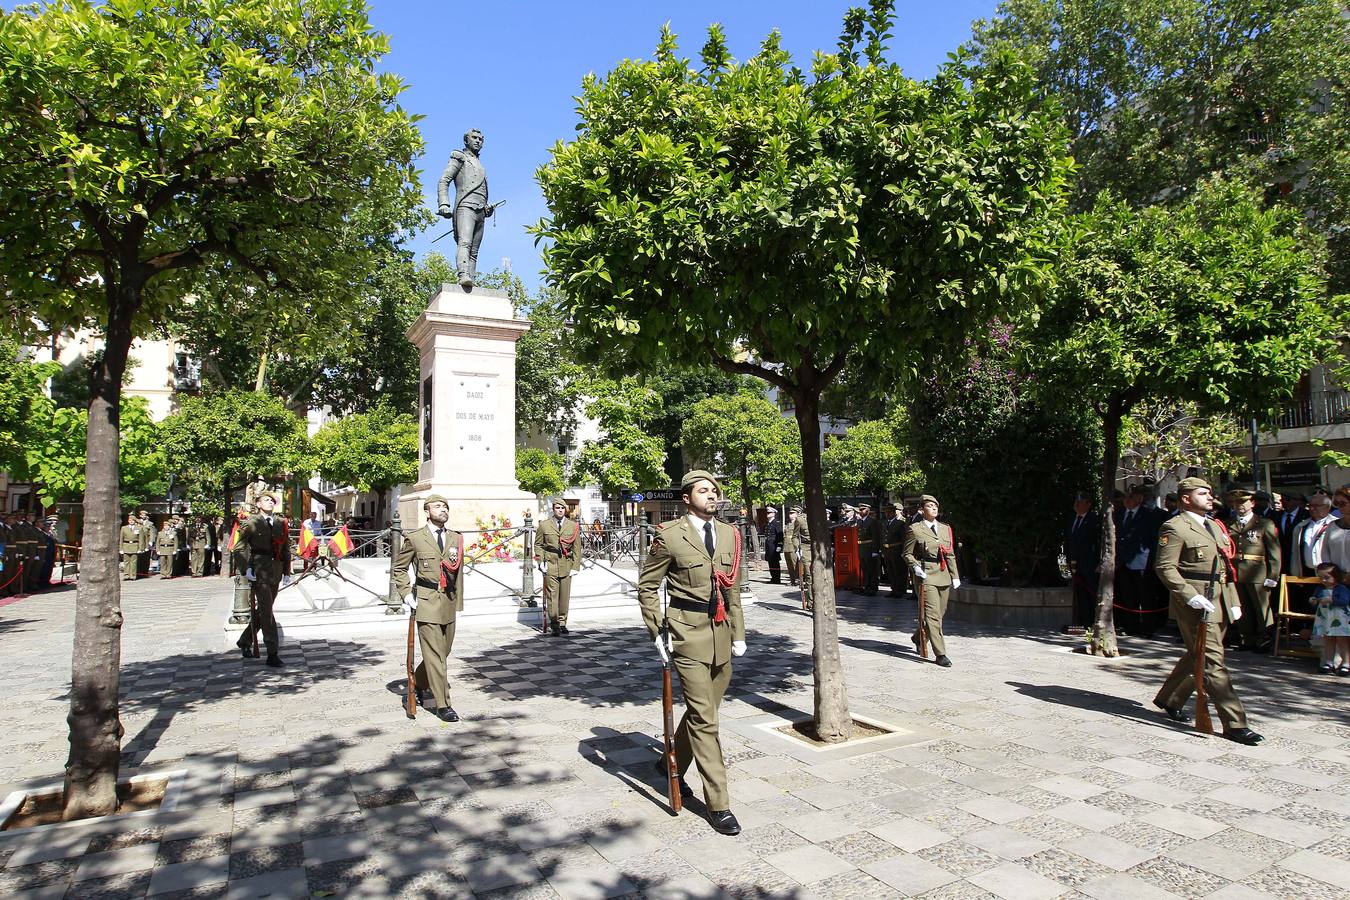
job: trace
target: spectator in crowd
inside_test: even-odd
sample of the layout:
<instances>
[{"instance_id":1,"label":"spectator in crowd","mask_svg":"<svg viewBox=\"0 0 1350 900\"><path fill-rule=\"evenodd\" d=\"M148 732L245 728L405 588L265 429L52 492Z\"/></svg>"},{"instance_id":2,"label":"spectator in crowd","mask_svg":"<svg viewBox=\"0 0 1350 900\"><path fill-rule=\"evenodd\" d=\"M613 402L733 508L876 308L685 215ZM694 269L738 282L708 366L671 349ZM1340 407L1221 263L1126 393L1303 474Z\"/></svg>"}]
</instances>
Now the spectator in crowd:
<instances>
[{"instance_id":1,"label":"spectator in crowd","mask_svg":"<svg viewBox=\"0 0 1350 900\"><path fill-rule=\"evenodd\" d=\"M1165 495L1163 510L1166 518L1170 518L1174 516L1179 512L1178 495L1174 492L1170 492Z\"/></svg>"},{"instance_id":2,"label":"spectator in crowd","mask_svg":"<svg viewBox=\"0 0 1350 900\"><path fill-rule=\"evenodd\" d=\"M1080 490L1073 499L1073 515L1066 524L1063 542L1064 553L1070 571L1073 594L1072 626L1089 627L1094 623L1100 556L1101 519L1093 509L1093 495Z\"/></svg>"},{"instance_id":3,"label":"spectator in crowd","mask_svg":"<svg viewBox=\"0 0 1350 900\"><path fill-rule=\"evenodd\" d=\"M50 586L57 554L57 541L54 529L57 520L54 516L40 520L40 527L44 540L41 575L39 587L44 590Z\"/></svg>"},{"instance_id":4,"label":"spectator in crowd","mask_svg":"<svg viewBox=\"0 0 1350 900\"><path fill-rule=\"evenodd\" d=\"M1276 514L1276 510L1269 492L1262 490L1258 490L1253 493L1253 513L1274 523Z\"/></svg>"},{"instance_id":5,"label":"spectator in crowd","mask_svg":"<svg viewBox=\"0 0 1350 900\"><path fill-rule=\"evenodd\" d=\"M139 527L140 542L140 550L138 554L137 567L138 574L146 577L149 573L150 560L156 535L156 529L147 512L143 510L137 510L137 523Z\"/></svg>"},{"instance_id":6,"label":"spectator in crowd","mask_svg":"<svg viewBox=\"0 0 1350 900\"><path fill-rule=\"evenodd\" d=\"M864 502L858 506L858 518L853 521L858 530L858 551L863 580L861 594L870 597L876 596L879 583L883 537L883 530L879 519L873 514L871 504Z\"/></svg>"},{"instance_id":7,"label":"spectator in crowd","mask_svg":"<svg viewBox=\"0 0 1350 900\"><path fill-rule=\"evenodd\" d=\"M1255 513L1255 496L1243 490L1234 490L1227 495L1235 516L1228 529L1234 544L1236 583L1242 614L1235 629L1229 629L1228 641L1249 651L1264 652L1269 649L1272 636L1269 632L1273 625L1270 602L1270 590L1277 587L1281 565L1279 540L1274 522Z\"/></svg>"},{"instance_id":8,"label":"spectator in crowd","mask_svg":"<svg viewBox=\"0 0 1350 900\"><path fill-rule=\"evenodd\" d=\"M215 575L220 573L220 546L224 537L222 530L223 518L218 516L207 519L207 533L208 541L206 558L206 575Z\"/></svg>"},{"instance_id":9,"label":"spectator in crowd","mask_svg":"<svg viewBox=\"0 0 1350 900\"><path fill-rule=\"evenodd\" d=\"M1281 510L1275 521L1281 542L1284 573L1291 574L1293 562L1292 539L1294 528L1308 517L1305 495L1293 493L1281 493Z\"/></svg>"},{"instance_id":10,"label":"spectator in crowd","mask_svg":"<svg viewBox=\"0 0 1350 900\"><path fill-rule=\"evenodd\" d=\"M766 523L764 537L764 552L770 575L769 584L781 584L781 561L784 538L783 524L778 519L778 510L771 506L766 509Z\"/></svg>"},{"instance_id":11,"label":"spectator in crowd","mask_svg":"<svg viewBox=\"0 0 1350 900\"><path fill-rule=\"evenodd\" d=\"M1322 542L1329 529L1337 522L1330 514L1332 507L1331 498L1319 491L1306 500L1308 517L1294 526L1290 539L1290 552L1293 558L1290 562L1289 574L1296 577L1315 577L1317 564L1324 561ZM1311 613L1311 585L1289 585L1290 609L1297 612Z\"/></svg>"},{"instance_id":12,"label":"spectator in crowd","mask_svg":"<svg viewBox=\"0 0 1350 900\"><path fill-rule=\"evenodd\" d=\"M1328 528L1323 538L1320 558L1336 564L1343 572L1350 571L1350 485L1345 485L1337 489L1332 499L1333 508L1343 514L1335 520L1335 527Z\"/></svg>"},{"instance_id":13,"label":"spectator in crowd","mask_svg":"<svg viewBox=\"0 0 1350 900\"><path fill-rule=\"evenodd\" d=\"M1312 631L1312 644L1321 646L1321 663L1319 668L1322 673L1350 676L1350 587L1346 585L1347 577L1345 571L1332 562L1321 562L1316 569L1320 584L1313 596L1315 615Z\"/></svg>"},{"instance_id":14,"label":"spectator in crowd","mask_svg":"<svg viewBox=\"0 0 1350 900\"><path fill-rule=\"evenodd\" d=\"M174 561L178 548L178 536L174 519L170 518L164 521L158 535L155 545L159 561L159 574L161 579L168 579L174 576Z\"/></svg>"}]
</instances>

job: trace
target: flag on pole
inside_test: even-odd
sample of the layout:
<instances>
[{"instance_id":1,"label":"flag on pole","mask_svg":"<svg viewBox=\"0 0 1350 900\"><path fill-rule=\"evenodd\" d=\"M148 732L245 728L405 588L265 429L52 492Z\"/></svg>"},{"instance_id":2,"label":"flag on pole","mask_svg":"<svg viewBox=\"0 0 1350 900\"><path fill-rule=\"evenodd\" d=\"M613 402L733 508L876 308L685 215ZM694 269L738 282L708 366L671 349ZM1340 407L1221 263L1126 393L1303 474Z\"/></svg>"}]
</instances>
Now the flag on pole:
<instances>
[{"instance_id":1,"label":"flag on pole","mask_svg":"<svg viewBox=\"0 0 1350 900\"><path fill-rule=\"evenodd\" d=\"M231 552L238 546L238 538L240 527L240 523L236 521L231 533L228 544L228 548Z\"/></svg>"},{"instance_id":2,"label":"flag on pole","mask_svg":"<svg viewBox=\"0 0 1350 900\"><path fill-rule=\"evenodd\" d=\"M335 557L340 558L349 553L354 548L354 543L349 533L345 523L330 540L330 550Z\"/></svg>"},{"instance_id":3,"label":"flag on pole","mask_svg":"<svg viewBox=\"0 0 1350 900\"><path fill-rule=\"evenodd\" d=\"M298 550L300 556L305 559L310 559L317 555L318 549L318 540L311 528L308 520L304 522L300 535Z\"/></svg>"}]
</instances>

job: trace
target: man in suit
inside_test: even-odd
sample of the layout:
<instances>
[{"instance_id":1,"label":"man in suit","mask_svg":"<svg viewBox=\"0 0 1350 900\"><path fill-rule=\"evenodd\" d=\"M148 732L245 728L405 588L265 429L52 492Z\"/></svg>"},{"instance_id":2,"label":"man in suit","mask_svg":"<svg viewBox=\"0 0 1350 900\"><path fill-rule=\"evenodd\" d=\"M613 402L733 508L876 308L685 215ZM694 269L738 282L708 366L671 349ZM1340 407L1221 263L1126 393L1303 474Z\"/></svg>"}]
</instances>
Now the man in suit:
<instances>
[{"instance_id":1,"label":"man in suit","mask_svg":"<svg viewBox=\"0 0 1350 900\"><path fill-rule=\"evenodd\" d=\"M943 620L951 592L961 584L955 551L954 535L949 525L938 521L939 507L937 499L933 495L923 494L920 501L920 520L911 526L905 540L903 556L918 580L918 588L924 591L924 623L938 666L951 667L952 663L946 654ZM920 640L917 628L910 640L917 646Z\"/></svg>"},{"instance_id":2,"label":"man in suit","mask_svg":"<svg viewBox=\"0 0 1350 900\"><path fill-rule=\"evenodd\" d=\"M422 659L416 669L414 679L418 694L430 687L436 705L435 714L444 722L455 722L460 720L450 702L447 669L447 661L454 641L457 615L464 607L463 539L459 533L448 528L448 501L440 495L430 494L423 503L428 523L424 528L408 532L394 560L395 588L415 614Z\"/></svg>"},{"instance_id":3,"label":"man in suit","mask_svg":"<svg viewBox=\"0 0 1350 900\"><path fill-rule=\"evenodd\" d=\"M579 524L569 517L567 504L561 496L551 501L552 516L541 521L536 534L536 548L545 567L543 587L547 625L552 635L568 634L567 620L570 604L571 575L581 567L580 551L578 540L581 532Z\"/></svg>"},{"instance_id":4,"label":"man in suit","mask_svg":"<svg viewBox=\"0 0 1350 900\"><path fill-rule=\"evenodd\" d=\"M1274 519L1281 543L1283 573L1291 574L1295 556L1293 552L1292 537L1294 528L1310 516L1305 505L1306 499L1302 494L1281 493L1282 508Z\"/></svg>"},{"instance_id":5,"label":"man in suit","mask_svg":"<svg viewBox=\"0 0 1350 900\"><path fill-rule=\"evenodd\" d=\"M141 527L135 513L127 515L127 523L121 527L119 535L119 550L121 555L123 580L136 580L138 573L138 566L142 543Z\"/></svg>"},{"instance_id":6,"label":"man in suit","mask_svg":"<svg viewBox=\"0 0 1350 900\"><path fill-rule=\"evenodd\" d=\"M688 514L659 525L639 580L639 598L644 622L662 660L673 661L687 706L674 738L676 761L683 791L683 776L692 762L698 763L710 824L719 834L736 835L741 828L730 808L730 797L719 732L719 708L732 674L732 658L746 653L745 633L738 581L741 551L734 528L714 518L722 489L711 473L697 469L684 475L680 486ZM662 581L666 581L669 602L663 616L658 593ZM663 777L667 776L664 759L656 764Z\"/></svg>"},{"instance_id":7,"label":"man in suit","mask_svg":"<svg viewBox=\"0 0 1350 900\"><path fill-rule=\"evenodd\" d=\"M1170 608L1187 648L1153 701L1173 722L1191 721L1183 708L1194 690L1195 653L1204 653L1204 681L1220 717L1225 738L1248 745L1259 744L1263 738L1248 727L1243 706L1234 689L1224 663L1224 637L1227 628L1242 617L1241 603L1233 583L1231 561L1234 554L1232 544L1219 525L1206 518L1215 505L1209 484L1198 477L1187 477L1177 487L1181 513L1164 523L1159 533L1156 572L1169 593ZM1198 630L1202 619L1207 622L1205 646L1197 647Z\"/></svg>"},{"instance_id":8,"label":"man in suit","mask_svg":"<svg viewBox=\"0 0 1350 900\"><path fill-rule=\"evenodd\" d=\"M1326 560L1322 546L1322 540L1328 529L1336 523L1331 515L1332 499L1324 492L1319 491L1306 498L1306 517L1293 526L1289 539L1289 557L1285 562L1286 573L1296 577L1311 577L1316 575L1316 566ZM1291 611L1309 613L1313 612L1311 601L1315 585L1305 584L1289 585L1290 605Z\"/></svg>"},{"instance_id":9,"label":"man in suit","mask_svg":"<svg viewBox=\"0 0 1350 900\"><path fill-rule=\"evenodd\" d=\"M476 261L483 234L486 218L493 216L494 208L489 204L487 178L480 156L484 141L483 133L477 129L472 129L464 134L464 149L453 151L438 185L438 215L452 220L454 236L457 244L456 263L460 285L467 290L472 289L476 279ZM452 206L449 195L449 187L453 183L455 187L455 199Z\"/></svg>"},{"instance_id":10,"label":"man in suit","mask_svg":"<svg viewBox=\"0 0 1350 900\"><path fill-rule=\"evenodd\" d=\"M1161 522L1153 509L1143 506L1146 490L1142 485L1134 485L1126 492L1121 509L1114 512L1116 528L1116 604L1123 608L1117 617L1117 623L1129 634L1150 637L1166 620L1166 610L1154 611L1159 603L1153 596L1152 583L1146 576L1151 556L1155 547Z\"/></svg>"},{"instance_id":11,"label":"man in suit","mask_svg":"<svg viewBox=\"0 0 1350 900\"><path fill-rule=\"evenodd\" d=\"M1226 499L1235 516L1228 529L1236 548L1236 588L1241 602L1242 616L1240 621L1241 645L1245 650L1260 651L1268 650L1270 631L1274 625L1270 602L1270 591L1277 587L1282 564L1280 543L1275 523L1255 512L1255 496L1244 490L1229 491Z\"/></svg>"},{"instance_id":12,"label":"man in suit","mask_svg":"<svg viewBox=\"0 0 1350 900\"><path fill-rule=\"evenodd\" d=\"M880 577L881 554L883 539L881 523L873 513L870 503L864 502L858 505L858 517L854 522L858 530L858 551L863 577L862 594L869 597L876 596Z\"/></svg>"},{"instance_id":13,"label":"man in suit","mask_svg":"<svg viewBox=\"0 0 1350 900\"><path fill-rule=\"evenodd\" d=\"M769 506L766 511L766 522L764 544L765 558L769 568L771 584L781 584L781 560L784 543L784 531L782 523L778 519L778 512L775 507Z\"/></svg>"},{"instance_id":14,"label":"man in suit","mask_svg":"<svg viewBox=\"0 0 1350 900\"><path fill-rule=\"evenodd\" d=\"M895 504L888 504L885 509L889 516L884 525L882 548L891 595L895 599L906 595L909 582L909 569L904 563L903 556L905 537L910 527Z\"/></svg>"},{"instance_id":15,"label":"man in suit","mask_svg":"<svg viewBox=\"0 0 1350 900\"><path fill-rule=\"evenodd\" d=\"M247 553L246 577L251 581L254 604L249 624L240 635L237 644L244 658L254 658L252 644L255 633L261 629L267 652L266 664L278 668L284 664L279 656L279 635L274 614L275 596L283 582L288 582L291 563L291 549L287 521L275 513L278 496L270 491L263 491L256 499L257 513L247 519L240 527L239 544Z\"/></svg>"},{"instance_id":16,"label":"man in suit","mask_svg":"<svg viewBox=\"0 0 1350 900\"><path fill-rule=\"evenodd\" d=\"M1080 491L1075 494L1073 502L1074 515L1066 525L1063 544L1065 556L1071 573L1071 582L1073 590L1073 619L1071 625L1088 628L1094 623L1098 582L1097 569L1100 563L1101 519L1094 510L1092 497L1088 492Z\"/></svg>"}]
</instances>

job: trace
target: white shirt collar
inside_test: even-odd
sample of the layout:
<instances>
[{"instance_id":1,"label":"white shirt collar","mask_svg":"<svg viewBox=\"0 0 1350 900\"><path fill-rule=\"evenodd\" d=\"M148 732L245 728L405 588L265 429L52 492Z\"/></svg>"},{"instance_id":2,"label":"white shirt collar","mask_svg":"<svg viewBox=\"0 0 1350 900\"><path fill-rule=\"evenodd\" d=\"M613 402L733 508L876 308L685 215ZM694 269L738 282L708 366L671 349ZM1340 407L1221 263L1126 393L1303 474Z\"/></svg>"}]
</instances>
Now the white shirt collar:
<instances>
[{"instance_id":1,"label":"white shirt collar","mask_svg":"<svg viewBox=\"0 0 1350 900\"><path fill-rule=\"evenodd\" d=\"M1245 516L1237 518L1237 521L1240 526L1245 527L1252 519L1255 513L1250 513Z\"/></svg>"},{"instance_id":2,"label":"white shirt collar","mask_svg":"<svg viewBox=\"0 0 1350 900\"><path fill-rule=\"evenodd\" d=\"M693 514L688 514L687 518L697 537L701 540L704 538L705 520ZM714 549L716 548L717 540L715 525L712 530ZM713 520L707 520L709 524Z\"/></svg>"},{"instance_id":3,"label":"white shirt collar","mask_svg":"<svg viewBox=\"0 0 1350 900\"><path fill-rule=\"evenodd\" d=\"M1183 514L1190 517L1194 522L1202 527L1206 526L1207 521L1206 517L1202 515L1189 510L1183 510Z\"/></svg>"}]
</instances>

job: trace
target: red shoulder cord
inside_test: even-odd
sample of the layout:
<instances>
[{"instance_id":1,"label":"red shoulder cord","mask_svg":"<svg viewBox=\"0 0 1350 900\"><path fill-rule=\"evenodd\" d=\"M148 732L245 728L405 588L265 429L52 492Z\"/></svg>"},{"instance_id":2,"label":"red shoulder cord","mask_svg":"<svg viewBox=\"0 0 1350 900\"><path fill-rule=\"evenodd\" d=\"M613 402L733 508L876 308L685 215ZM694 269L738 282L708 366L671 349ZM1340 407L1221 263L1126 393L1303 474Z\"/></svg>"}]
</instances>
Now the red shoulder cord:
<instances>
[{"instance_id":1,"label":"red shoulder cord","mask_svg":"<svg viewBox=\"0 0 1350 900\"><path fill-rule=\"evenodd\" d=\"M940 571L948 571L948 556L954 552L954 531L947 525L952 544L948 545L943 543L940 537L938 538L939 546L939 565Z\"/></svg>"},{"instance_id":2,"label":"red shoulder cord","mask_svg":"<svg viewBox=\"0 0 1350 900\"><path fill-rule=\"evenodd\" d=\"M1230 533L1223 522L1217 518L1213 520L1218 526L1226 541L1226 546L1219 546L1219 551L1225 562L1229 578L1229 583L1236 583L1237 575L1234 563L1235 553L1235 546Z\"/></svg>"},{"instance_id":3,"label":"red shoulder cord","mask_svg":"<svg viewBox=\"0 0 1350 900\"><path fill-rule=\"evenodd\" d=\"M727 618L724 597L724 591L737 583L741 558L741 540L740 533L735 531L734 552L732 569L730 573L714 572L715 583L717 588L716 595L716 606L712 620L717 623L725 622Z\"/></svg>"},{"instance_id":4,"label":"red shoulder cord","mask_svg":"<svg viewBox=\"0 0 1350 900\"><path fill-rule=\"evenodd\" d=\"M289 544L289 525L288 521L284 519L280 519L280 537L273 537L273 554L275 559L281 559L283 549Z\"/></svg>"},{"instance_id":5,"label":"red shoulder cord","mask_svg":"<svg viewBox=\"0 0 1350 900\"><path fill-rule=\"evenodd\" d=\"M464 559L464 534L458 533L458 553L453 563L442 559L440 565L439 590L444 591L448 586L452 578L461 569Z\"/></svg>"},{"instance_id":6,"label":"red shoulder cord","mask_svg":"<svg viewBox=\"0 0 1350 900\"><path fill-rule=\"evenodd\" d=\"M559 539L560 545L560 555L564 557L570 558L573 547L580 533L579 525L570 538L565 538L562 533L562 529L560 529Z\"/></svg>"}]
</instances>

